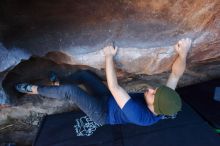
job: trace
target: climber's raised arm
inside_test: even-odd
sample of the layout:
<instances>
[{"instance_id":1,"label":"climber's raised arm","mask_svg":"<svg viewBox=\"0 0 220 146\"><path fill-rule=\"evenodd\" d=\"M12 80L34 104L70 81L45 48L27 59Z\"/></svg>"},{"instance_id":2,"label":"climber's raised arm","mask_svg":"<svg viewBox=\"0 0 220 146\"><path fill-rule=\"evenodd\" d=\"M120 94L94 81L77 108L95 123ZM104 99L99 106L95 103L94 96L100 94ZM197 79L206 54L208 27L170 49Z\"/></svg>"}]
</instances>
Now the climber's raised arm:
<instances>
[{"instance_id":1,"label":"climber's raised arm","mask_svg":"<svg viewBox=\"0 0 220 146\"><path fill-rule=\"evenodd\" d=\"M117 52L117 48L115 48L112 46L106 46L108 47L104 47L103 49L105 57L106 68L106 72L108 87L115 99L120 108L122 109L125 104L130 98L130 97L126 91L118 84L116 74L114 67L113 58Z\"/></svg>"},{"instance_id":2,"label":"climber's raised arm","mask_svg":"<svg viewBox=\"0 0 220 146\"><path fill-rule=\"evenodd\" d=\"M172 67L172 71L170 75L166 85L171 88L175 90L175 89L180 78L183 74L185 70L186 66L186 60L187 54L190 48L191 44L191 39L187 38L186 39L182 39L179 41L177 43L174 47L174 48L178 54L178 56L174 63L173 63Z\"/></svg>"}]
</instances>

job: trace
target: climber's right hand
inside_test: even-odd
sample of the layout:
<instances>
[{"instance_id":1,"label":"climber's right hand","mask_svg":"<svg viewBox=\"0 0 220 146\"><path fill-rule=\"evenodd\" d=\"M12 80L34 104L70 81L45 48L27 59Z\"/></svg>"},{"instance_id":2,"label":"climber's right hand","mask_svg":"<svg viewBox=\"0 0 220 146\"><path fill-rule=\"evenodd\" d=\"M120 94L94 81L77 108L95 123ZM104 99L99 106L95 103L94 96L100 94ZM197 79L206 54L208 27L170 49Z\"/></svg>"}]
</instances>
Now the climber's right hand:
<instances>
[{"instance_id":1,"label":"climber's right hand","mask_svg":"<svg viewBox=\"0 0 220 146\"><path fill-rule=\"evenodd\" d=\"M115 48L112 46L107 46L103 48L103 50L105 57L112 57L116 55L118 49L116 46Z\"/></svg>"}]
</instances>

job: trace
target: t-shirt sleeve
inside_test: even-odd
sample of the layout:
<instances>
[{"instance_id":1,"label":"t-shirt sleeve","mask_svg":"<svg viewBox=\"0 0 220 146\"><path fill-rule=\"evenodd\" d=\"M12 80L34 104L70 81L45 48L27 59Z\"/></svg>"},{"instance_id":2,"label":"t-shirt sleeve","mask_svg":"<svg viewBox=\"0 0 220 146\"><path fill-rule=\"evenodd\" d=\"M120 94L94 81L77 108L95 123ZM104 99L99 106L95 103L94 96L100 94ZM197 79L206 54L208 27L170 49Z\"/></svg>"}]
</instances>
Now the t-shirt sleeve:
<instances>
[{"instance_id":1,"label":"t-shirt sleeve","mask_svg":"<svg viewBox=\"0 0 220 146\"><path fill-rule=\"evenodd\" d=\"M141 104L131 98L132 99L129 99L122 109L123 112L127 118L130 122L135 124L144 126L151 125L155 123L161 119L161 117L157 116L156 116L148 109L147 109L146 105Z\"/></svg>"}]
</instances>

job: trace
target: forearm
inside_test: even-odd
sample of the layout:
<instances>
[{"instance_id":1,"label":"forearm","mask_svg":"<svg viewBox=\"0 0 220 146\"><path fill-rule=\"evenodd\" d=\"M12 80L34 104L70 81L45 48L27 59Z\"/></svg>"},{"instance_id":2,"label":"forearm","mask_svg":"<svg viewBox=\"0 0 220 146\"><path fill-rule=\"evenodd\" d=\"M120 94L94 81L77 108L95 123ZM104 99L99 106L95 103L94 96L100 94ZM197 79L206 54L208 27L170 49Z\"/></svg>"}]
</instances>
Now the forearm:
<instances>
[{"instance_id":1,"label":"forearm","mask_svg":"<svg viewBox=\"0 0 220 146\"><path fill-rule=\"evenodd\" d=\"M173 64L172 69L172 71L170 75L166 85L171 88L175 90L175 89L177 85L179 80L183 74L185 70L186 66L186 59L179 56L178 57Z\"/></svg>"},{"instance_id":2,"label":"forearm","mask_svg":"<svg viewBox=\"0 0 220 146\"><path fill-rule=\"evenodd\" d=\"M130 97L126 91L121 87L118 84L116 74L114 67L113 61L113 57L108 57L107 55L106 60L106 68L107 82L109 89L114 97L117 103L121 109L123 108L126 103L130 98Z\"/></svg>"},{"instance_id":3,"label":"forearm","mask_svg":"<svg viewBox=\"0 0 220 146\"><path fill-rule=\"evenodd\" d=\"M174 47L174 48L178 54L178 56L174 63L173 62L172 68L172 72L167 82L167 86L173 89L175 89L180 78L183 74L185 70L186 66L186 62L187 54L190 48L192 40L188 38L184 39L182 39L179 41L178 42Z\"/></svg>"},{"instance_id":4,"label":"forearm","mask_svg":"<svg viewBox=\"0 0 220 146\"><path fill-rule=\"evenodd\" d=\"M113 57L111 56L106 56L106 69L107 83L110 90L114 88L117 88L118 86L118 84L115 70L113 61Z\"/></svg>"},{"instance_id":5,"label":"forearm","mask_svg":"<svg viewBox=\"0 0 220 146\"><path fill-rule=\"evenodd\" d=\"M185 70L186 66L186 57L184 57L178 56L178 57L175 61L172 66L172 73L175 77L176 78L180 78L183 74Z\"/></svg>"}]
</instances>

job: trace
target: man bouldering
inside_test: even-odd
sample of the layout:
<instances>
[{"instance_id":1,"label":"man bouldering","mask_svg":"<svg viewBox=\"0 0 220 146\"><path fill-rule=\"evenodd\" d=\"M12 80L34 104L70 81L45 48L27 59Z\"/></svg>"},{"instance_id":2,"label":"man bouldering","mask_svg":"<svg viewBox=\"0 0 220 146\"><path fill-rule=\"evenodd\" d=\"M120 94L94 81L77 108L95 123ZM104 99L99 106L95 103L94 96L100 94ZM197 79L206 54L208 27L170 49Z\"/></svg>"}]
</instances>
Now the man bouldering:
<instances>
[{"instance_id":1,"label":"man bouldering","mask_svg":"<svg viewBox=\"0 0 220 146\"><path fill-rule=\"evenodd\" d=\"M60 99L71 100L77 104L79 108L83 111L95 122L102 125L107 124L125 124L130 123L138 125L145 126L151 125L161 120L165 116L171 116L177 114L181 109L182 104L180 98L175 89L180 78L183 74L186 66L186 57L191 45L191 40L188 38L185 39L181 39L174 47L174 48L178 54L178 56L172 66L172 71L166 84L166 86L162 85L154 89L152 88L147 89L142 98L138 98L132 97L118 84L113 62L114 57L117 53L118 48L111 46L104 47L103 50L105 56L106 72L108 88L102 82L99 77L90 71L86 70L82 70L75 72L75 73L65 77L56 77L55 73L52 77L54 80L59 81L58 85L51 86L35 85L30 84L26 83L21 83L14 86L20 92L30 94L39 94L43 96L53 98ZM78 87L78 84L83 84L86 88L89 93Z\"/></svg>"}]
</instances>

